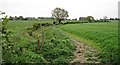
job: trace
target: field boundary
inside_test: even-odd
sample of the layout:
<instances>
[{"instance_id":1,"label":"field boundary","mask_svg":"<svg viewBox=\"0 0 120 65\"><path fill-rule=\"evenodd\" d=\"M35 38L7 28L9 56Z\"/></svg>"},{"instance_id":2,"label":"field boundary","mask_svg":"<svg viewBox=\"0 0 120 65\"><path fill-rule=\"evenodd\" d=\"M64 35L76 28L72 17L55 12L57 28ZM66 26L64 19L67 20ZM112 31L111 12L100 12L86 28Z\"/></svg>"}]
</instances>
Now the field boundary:
<instances>
[{"instance_id":1,"label":"field boundary","mask_svg":"<svg viewBox=\"0 0 120 65\"><path fill-rule=\"evenodd\" d=\"M87 40L81 37L77 37L77 36L70 33L64 31L60 29L58 29L67 35L70 39L75 39L77 41L81 43L84 43L86 45L91 46L91 47L96 49L100 51L103 51L101 50L100 49L98 46L92 44L94 44L96 43L91 40Z\"/></svg>"},{"instance_id":2,"label":"field boundary","mask_svg":"<svg viewBox=\"0 0 120 65\"><path fill-rule=\"evenodd\" d=\"M82 38L78 38L78 37L72 34L68 33L64 31L59 30L62 32L67 35L72 42L73 42L76 47L76 50L74 52L75 58L69 63L77 63L75 62L80 63L101 63L98 61L94 61L99 58L97 56L94 56L100 52L95 48L91 45L93 44L87 44L90 42L92 43L92 41L89 41L86 40ZM89 55L88 54L92 56L90 57L86 56ZM83 39L81 43L81 40L80 39ZM93 58L90 60L88 59ZM84 42L84 43L83 44L83 42ZM100 60L101 59L99 59L99 60Z\"/></svg>"}]
</instances>

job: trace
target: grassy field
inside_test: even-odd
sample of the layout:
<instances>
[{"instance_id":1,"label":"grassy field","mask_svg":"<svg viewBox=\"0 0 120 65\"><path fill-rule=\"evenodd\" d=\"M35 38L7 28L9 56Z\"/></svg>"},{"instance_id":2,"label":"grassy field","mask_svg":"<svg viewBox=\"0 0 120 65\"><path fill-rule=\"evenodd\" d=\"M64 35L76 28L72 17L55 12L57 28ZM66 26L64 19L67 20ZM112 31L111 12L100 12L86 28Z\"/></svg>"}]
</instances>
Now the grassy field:
<instances>
[{"instance_id":1,"label":"grassy field","mask_svg":"<svg viewBox=\"0 0 120 65\"><path fill-rule=\"evenodd\" d=\"M20 20L22 21L9 21L7 25L7 29L12 31L12 36L9 37L9 38L12 42L14 45L13 50L9 50L12 52L4 54L3 58L4 62L21 63L61 63L63 65L66 63L69 63L72 58L74 58L73 52L74 52L75 47L74 45L66 35L62 33L58 30L57 30L55 25L54 27L52 26L40 28L37 30L33 32L33 36L29 36L28 32L27 34L27 29L25 28L29 27L33 27L31 26L36 23L40 23L49 22L47 21L41 21L43 22L35 21L24 21ZM42 43L42 39L41 35L43 30L42 29L46 30L45 31L45 36L44 40L45 40L44 44ZM37 43L38 45L38 34L40 37L40 50L36 49L38 48ZM21 50L22 47L22 52ZM4 53L4 50L3 51Z\"/></svg>"},{"instance_id":2,"label":"grassy field","mask_svg":"<svg viewBox=\"0 0 120 65\"><path fill-rule=\"evenodd\" d=\"M71 37L78 40L79 41L84 43L90 45L95 48L101 52L100 57L101 59L102 57L102 61L100 62L117 62L118 58L117 60L118 50L117 52L118 46L118 22L116 21L111 21L113 22L105 23L85 23L81 24L83 23L79 24L68 24L63 26L62 25L60 29L62 30Z\"/></svg>"},{"instance_id":3,"label":"grassy field","mask_svg":"<svg viewBox=\"0 0 120 65\"><path fill-rule=\"evenodd\" d=\"M9 21L7 25L7 29L11 31L12 31L12 35L9 38L12 42L14 45L13 50L11 50L15 52L10 53L6 53L3 58L4 62L21 63L62 63L62 65L66 63L69 63L74 57L73 52L74 54L75 49L75 45L71 42L70 38L74 39L83 43L89 45L94 48L100 51L99 58L102 59L101 62L117 62L118 58L117 60L118 51L117 53L118 45L118 22L116 21L100 23L88 23L70 24L62 25L46 26L35 31L33 31L33 35L31 37L28 33L28 32L27 28L31 27L36 23L51 23L54 21L52 20L15 20L13 21ZM46 43L42 44L41 34L44 28L45 32L45 42ZM37 49L38 35L40 36L41 49L39 50ZM24 49L23 50L21 53L20 48ZM0 25L1 27L1 22Z\"/></svg>"}]
</instances>

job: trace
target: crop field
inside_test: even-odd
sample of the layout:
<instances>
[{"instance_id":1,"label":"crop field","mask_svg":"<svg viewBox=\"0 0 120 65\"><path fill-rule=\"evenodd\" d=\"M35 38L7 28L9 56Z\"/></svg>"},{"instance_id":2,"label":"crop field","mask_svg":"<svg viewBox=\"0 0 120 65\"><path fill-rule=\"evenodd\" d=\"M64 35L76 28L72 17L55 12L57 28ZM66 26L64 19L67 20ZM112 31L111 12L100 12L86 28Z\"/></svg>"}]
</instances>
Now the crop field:
<instances>
[{"instance_id":1,"label":"crop field","mask_svg":"<svg viewBox=\"0 0 120 65\"><path fill-rule=\"evenodd\" d=\"M116 0L116 1L111 0L107 1L102 0L98 1L94 0L89 1L77 0L46 0L2 0L1 3L2 8L0 11L0 64L4 65L8 64L18 65L22 65L26 64L33 65L64 65L120 65L120 58L119 38L120 40L119 34L120 28L118 24L119 24L120 20L120 16L117 15L117 11L120 11L118 5L119 7L120 2Z\"/></svg>"},{"instance_id":2,"label":"crop field","mask_svg":"<svg viewBox=\"0 0 120 65\"><path fill-rule=\"evenodd\" d=\"M5 51L4 50L2 51L7 53L2 56L4 61L1 62L5 62L10 63L8 62L17 63L53 63L54 64L58 63L62 65L65 65L69 63L75 58L74 54L75 48L76 50L75 41L74 43L71 39L77 40L77 41L90 46L91 47L95 49L100 52L97 55L99 59L102 59L98 62L105 62L103 63L110 62L117 62L118 53L117 48L118 50L118 22L116 21L107 22L97 23L85 23L73 24L57 25L43 26L34 31L32 31L32 35L29 34L30 30L27 29L33 27L34 24L38 24L47 23L52 24L53 20L40 20L42 21L34 20L13 20L14 21L9 21L7 24L7 29L10 31L12 31L12 33L9 37L9 39L12 43L15 46L10 46L8 45L9 50ZM44 43L42 39L42 34L44 30ZM40 42L40 49L38 49L38 39ZM4 41L4 37L2 41L3 43ZM6 46L6 44L3 44L3 46ZM0 24L1 26L1 22ZM38 37L39 35L39 39Z\"/></svg>"},{"instance_id":3,"label":"crop field","mask_svg":"<svg viewBox=\"0 0 120 65\"><path fill-rule=\"evenodd\" d=\"M113 22L105 23L89 23L73 24L69 24L61 26L60 29L62 30L71 37L78 40L79 41L91 46L101 52L99 56L99 58L102 58L101 62L117 62L118 54L118 22L116 21L111 21Z\"/></svg>"}]
</instances>

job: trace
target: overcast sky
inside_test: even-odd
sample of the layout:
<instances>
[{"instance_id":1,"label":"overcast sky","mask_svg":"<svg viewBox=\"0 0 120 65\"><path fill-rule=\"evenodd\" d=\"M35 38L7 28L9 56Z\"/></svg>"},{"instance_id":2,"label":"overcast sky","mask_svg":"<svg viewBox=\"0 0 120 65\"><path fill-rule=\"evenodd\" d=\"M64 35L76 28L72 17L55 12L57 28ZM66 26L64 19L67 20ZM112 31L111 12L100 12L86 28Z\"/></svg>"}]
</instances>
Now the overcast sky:
<instances>
[{"instance_id":1,"label":"overcast sky","mask_svg":"<svg viewBox=\"0 0 120 65\"><path fill-rule=\"evenodd\" d=\"M51 12L54 8L58 7L63 8L69 12L69 18L75 18L87 16L92 16L96 18L103 18L104 16L113 17L113 18L118 17L118 1L120 0L0 0L0 11L2 11L6 12L7 15L16 16L32 17L51 17Z\"/></svg>"}]
</instances>

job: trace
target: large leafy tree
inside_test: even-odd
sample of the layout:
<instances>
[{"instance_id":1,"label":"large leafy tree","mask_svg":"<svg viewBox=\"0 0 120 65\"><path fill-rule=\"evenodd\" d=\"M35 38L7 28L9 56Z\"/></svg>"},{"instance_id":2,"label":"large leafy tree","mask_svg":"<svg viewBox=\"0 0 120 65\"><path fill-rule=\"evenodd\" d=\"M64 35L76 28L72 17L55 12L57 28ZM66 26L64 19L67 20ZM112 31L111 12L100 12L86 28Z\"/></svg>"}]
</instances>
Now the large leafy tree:
<instances>
[{"instance_id":1,"label":"large leafy tree","mask_svg":"<svg viewBox=\"0 0 120 65\"><path fill-rule=\"evenodd\" d=\"M66 9L58 8L59 7L55 8L56 9L52 10L52 16L55 20L56 19L60 24L61 20L67 19L68 16L69 18L68 11L64 10Z\"/></svg>"},{"instance_id":2,"label":"large leafy tree","mask_svg":"<svg viewBox=\"0 0 120 65\"><path fill-rule=\"evenodd\" d=\"M90 22L94 21L94 17L90 16L87 16L86 19L89 23Z\"/></svg>"}]
</instances>

